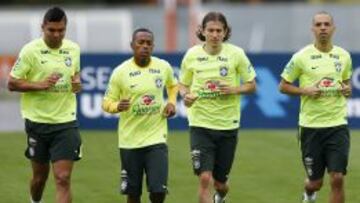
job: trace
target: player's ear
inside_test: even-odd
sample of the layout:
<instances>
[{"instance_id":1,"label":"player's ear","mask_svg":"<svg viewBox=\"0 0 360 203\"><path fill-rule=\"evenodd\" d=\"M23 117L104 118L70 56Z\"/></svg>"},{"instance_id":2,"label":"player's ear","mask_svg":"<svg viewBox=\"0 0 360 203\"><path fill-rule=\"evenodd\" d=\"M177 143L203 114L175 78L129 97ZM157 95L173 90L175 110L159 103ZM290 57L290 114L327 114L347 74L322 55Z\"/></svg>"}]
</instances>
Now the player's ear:
<instances>
[{"instance_id":1,"label":"player's ear","mask_svg":"<svg viewBox=\"0 0 360 203\"><path fill-rule=\"evenodd\" d=\"M135 45L134 41L131 41L130 44L131 49L134 50L135 50Z\"/></svg>"}]
</instances>

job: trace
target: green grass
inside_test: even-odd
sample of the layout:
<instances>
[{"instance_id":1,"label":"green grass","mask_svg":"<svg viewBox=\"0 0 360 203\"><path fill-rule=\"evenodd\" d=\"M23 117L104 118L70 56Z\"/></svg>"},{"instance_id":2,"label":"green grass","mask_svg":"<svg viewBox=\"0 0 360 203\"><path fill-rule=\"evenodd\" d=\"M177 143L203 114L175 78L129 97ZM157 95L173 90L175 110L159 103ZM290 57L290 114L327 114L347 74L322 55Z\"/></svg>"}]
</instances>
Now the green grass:
<instances>
[{"instance_id":1,"label":"green grass","mask_svg":"<svg viewBox=\"0 0 360 203\"><path fill-rule=\"evenodd\" d=\"M241 130L236 157L230 177L230 192L227 199L229 203L298 203L303 186L304 172L300 160L300 152L294 131L258 130ZM117 137L115 132L93 131L83 131L82 136L84 147L84 159L76 164L72 179L73 198L75 203L103 203L126 202L124 197L118 194L119 172L119 162L117 146ZM31 172L28 160L24 158L23 153L26 142L24 133L0 133L0 154L1 159L0 174L0 202L29 202L28 181L31 176ZM169 138L170 171L169 184L169 195L166 202L173 203L197 203L197 178L193 175L190 163L188 132L172 132ZM360 183L360 161L356 156L360 151L360 131L352 131L352 144L349 169L349 173L346 180L346 188L347 202L352 203L360 202ZM54 202L54 184L52 175L48 182L43 200L47 203ZM318 196L319 202L327 202L329 190L328 178ZM144 191L143 196L143 202L149 202L147 199L148 195Z\"/></svg>"}]
</instances>

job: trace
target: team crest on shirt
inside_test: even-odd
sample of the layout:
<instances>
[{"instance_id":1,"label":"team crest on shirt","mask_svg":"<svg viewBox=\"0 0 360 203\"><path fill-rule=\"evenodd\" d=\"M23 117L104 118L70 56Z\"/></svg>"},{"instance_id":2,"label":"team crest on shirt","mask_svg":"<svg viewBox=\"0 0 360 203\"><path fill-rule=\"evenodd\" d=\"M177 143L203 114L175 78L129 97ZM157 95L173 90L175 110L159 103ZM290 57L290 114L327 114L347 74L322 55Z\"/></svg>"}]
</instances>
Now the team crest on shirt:
<instances>
[{"instance_id":1,"label":"team crest on shirt","mask_svg":"<svg viewBox=\"0 0 360 203\"><path fill-rule=\"evenodd\" d=\"M337 72L341 72L342 68L342 64L338 61L334 62L335 69Z\"/></svg>"},{"instance_id":2,"label":"team crest on shirt","mask_svg":"<svg viewBox=\"0 0 360 203\"><path fill-rule=\"evenodd\" d=\"M160 78L156 78L155 80L155 84L157 88L162 88L163 84L163 80Z\"/></svg>"},{"instance_id":3,"label":"team crest on shirt","mask_svg":"<svg viewBox=\"0 0 360 203\"><path fill-rule=\"evenodd\" d=\"M220 75L224 77L228 75L228 68L225 66L221 66L220 69Z\"/></svg>"},{"instance_id":4,"label":"team crest on shirt","mask_svg":"<svg viewBox=\"0 0 360 203\"><path fill-rule=\"evenodd\" d=\"M65 58L64 62L67 67L70 67L72 65L72 61L70 57L65 57Z\"/></svg>"}]
</instances>

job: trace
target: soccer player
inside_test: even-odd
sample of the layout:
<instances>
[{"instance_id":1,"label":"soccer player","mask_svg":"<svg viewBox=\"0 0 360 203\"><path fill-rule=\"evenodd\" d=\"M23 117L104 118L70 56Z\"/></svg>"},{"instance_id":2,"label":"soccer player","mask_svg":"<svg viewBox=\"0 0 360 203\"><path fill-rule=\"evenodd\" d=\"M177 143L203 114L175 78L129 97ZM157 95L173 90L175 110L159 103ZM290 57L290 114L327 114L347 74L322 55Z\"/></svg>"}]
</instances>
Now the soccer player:
<instances>
[{"instance_id":1,"label":"soccer player","mask_svg":"<svg viewBox=\"0 0 360 203\"><path fill-rule=\"evenodd\" d=\"M71 41L64 39L66 30L67 20L65 12L60 7L53 7L47 11L43 18L42 27L43 37L32 41L23 47L13 68L10 74L8 82L8 90L21 92L21 110L24 120L28 146L25 154L31 161L33 176L30 183L31 203L40 203L50 169L50 160L53 170L56 187L56 203L70 203L72 200L70 188L71 175L74 161L79 160L81 155L80 151L81 141L76 118L76 93L80 91L81 87L80 82L80 50L78 45Z\"/></svg>"},{"instance_id":2,"label":"soccer player","mask_svg":"<svg viewBox=\"0 0 360 203\"><path fill-rule=\"evenodd\" d=\"M352 63L350 54L340 47L333 45L332 38L335 29L333 17L328 12L318 12L313 16L312 23L312 31L316 41L294 54L281 75L282 79L279 86L280 92L301 97L301 102L299 120L299 136L301 143L302 159L307 175L305 183L303 198L303 203L314 203L316 198L316 192L322 187L325 168L329 172L331 189L329 203L344 203L345 199L344 188L344 179L347 169L350 140L349 130L347 124L347 99L351 94L351 87L350 82L352 71ZM299 85L291 84L298 79Z\"/></svg>"},{"instance_id":3,"label":"soccer player","mask_svg":"<svg viewBox=\"0 0 360 203\"><path fill-rule=\"evenodd\" d=\"M103 110L110 113L120 113L120 118L118 130L121 165L121 192L127 195L127 203L140 203L142 191L142 181L144 173L146 173L146 181L150 199L152 203L163 203L167 192L168 164L168 152L166 141L168 135L167 124L167 118L171 117L175 114L175 110L177 91L177 82L173 75L173 70L169 63L164 60L152 56L152 52L154 47L154 35L149 29L143 28L139 28L134 31L132 36L131 47L133 51L133 57L125 61L113 70L103 102ZM168 99L167 103L164 101L163 89L167 89Z\"/></svg>"},{"instance_id":4,"label":"soccer player","mask_svg":"<svg viewBox=\"0 0 360 203\"><path fill-rule=\"evenodd\" d=\"M183 98L185 104L188 108L188 116L190 128L192 162L194 171L199 178L198 198L200 203L209 203L211 200L210 189L212 182L216 191L213 197L214 203L221 203L225 201L225 197L229 189L227 182L232 165L236 148L238 137L238 130L240 123L240 98L242 94L246 94L253 93L256 88L255 76L256 76L254 69L246 55L242 49L236 46L225 42L230 38L231 30L224 15L218 12L209 12L204 17L197 35L200 40L205 42L189 49L183 59L181 67L179 86L180 94Z\"/></svg>"}]
</instances>

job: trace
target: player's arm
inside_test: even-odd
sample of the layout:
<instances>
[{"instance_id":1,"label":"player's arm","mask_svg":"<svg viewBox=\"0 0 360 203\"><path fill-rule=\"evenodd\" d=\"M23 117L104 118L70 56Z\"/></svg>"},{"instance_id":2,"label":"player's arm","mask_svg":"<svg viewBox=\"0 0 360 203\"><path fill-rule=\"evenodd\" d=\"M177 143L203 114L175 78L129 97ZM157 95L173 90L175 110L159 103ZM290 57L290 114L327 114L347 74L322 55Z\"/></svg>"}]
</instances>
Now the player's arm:
<instances>
[{"instance_id":1,"label":"player's arm","mask_svg":"<svg viewBox=\"0 0 360 203\"><path fill-rule=\"evenodd\" d=\"M37 82L31 82L24 79L18 79L10 75L8 79L8 83L7 86L10 92L11 91L24 92L35 91L39 91L46 90L50 88L56 84L56 83L60 78L60 76L58 74L54 73L47 77L45 80Z\"/></svg>"},{"instance_id":2,"label":"player's arm","mask_svg":"<svg viewBox=\"0 0 360 203\"><path fill-rule=\"evenodd\" d=\"M163 113L164 116L168 118L174 116L176 112L176 102L178 91L178 87L177 85L173 85L166 88L168 97L168 102L165 107Z\"/></svg>"},{"instance_id":3,"label":"player's arm","mask_svg":"<svg viewBox=\"0 0 360 203\"><path fill-rule=\"evenodd\" d=\"M244 83L239 86L237 86L233 87L226 84L220 84L219 87L221 94L225 95L229 95L234 94L234 95L245 94L250 94L255 92L256 90L256 83L255 79L252 80Z\"/></svg>"},{"instance_id":4,"label":"player's arm","mask_svg":"<svg viewBox=\"0 0 360 203\"><path fill-rule=\"evenodd\" d=\"M131 103L130 102L130 98L120 98L120 94L122 91L120 77L116 71L116 70L112 73L102 104L102 108L105 112L112 113L117 113L121 112L126 111L130 108Z\"/></svg>"},{"instance_id":5,"label":"player's arm","mask_svg":"<svg viewBox=\"0 0 360 203\"><path fill-rule=\"evenodd\" d=\"M351 97L352 93L352 87L350 81L351 80L345 80L341 82L340 83L341 87L340 90L342 94L343 95L348 98L349 97Z\"/></svg>"},{"instance_id":6,"label":"player's arm","mask_svg":"<svg viewBox=\"0 0 360 203\"><path fill-rule=\"evenodd\" d=\"M71 81L72 91L73 93L77 93L81 91L82 89L81 83L80 74L81 73L77 72L74 74L75 75L71 77Z\"/></svg>"},{"instance_id":7,"label":"player's arm","mask_svg":"<svg viewBox=\"0 0 360 203\"><path fill-rule=\"evenodd\" d=\"M194 94L190 92L190 90L189 86L187 86L181 83L179 83L178 86L180 94L180 96L184 99L184 103L186 107L191 107L192 105L197 99L198 98L197 95Z\"/></svg>"},{"instance_id":8,"label":"player's arm","mask_svg":"<svg viewBox=\"0 0 360 203\"><path fill-rule=\"evenodd\" d=\"M314 86L310 87L306 87L302 88L295 85L289 82L284 79L282 79L279 85L279 91L282 93L295 96L309 96L314 98L318 98L321 94L321 90L318 88Z\"/></svg>"},{"instance_id":9,"label":"player's arm","mask_svg":"<svg viewBox=\"0 0 360 203\"><path fill-rule=\"evenodd\" d=\"M122 99L119 101L114 101L107 98L104 98L102 105L102 109L106 112L111 113L117 113L121 112L126 111L130 108L130 99Z\"/></svg>"}]
</instances>

